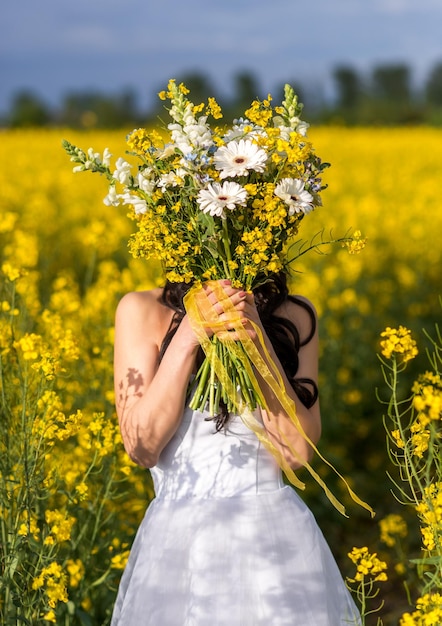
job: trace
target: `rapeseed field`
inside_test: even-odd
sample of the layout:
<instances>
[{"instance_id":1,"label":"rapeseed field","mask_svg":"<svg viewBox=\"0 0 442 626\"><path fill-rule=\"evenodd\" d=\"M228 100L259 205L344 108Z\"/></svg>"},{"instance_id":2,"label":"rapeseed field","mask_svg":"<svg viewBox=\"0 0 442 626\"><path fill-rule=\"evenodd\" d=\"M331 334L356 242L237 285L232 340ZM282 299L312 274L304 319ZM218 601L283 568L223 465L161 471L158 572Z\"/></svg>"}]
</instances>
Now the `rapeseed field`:
<instances>
[{"instance_id":1,"label":"rapeseed field","mask_svg":"<svg viewBox=\"0 0 442 626\"><path fill-rule=\"evenodd\" d=\"M102 204L108 188L97 176L75 175L60 142L64 138L84 148L109 149L117 156L125 152L125 131L79 133L68 129L2 131L0 145L0 504L1 548L0 617L4 624L37 623L101 626L108 623L117 586L136 528L153 493L148 474L130 461L123 449L115 414L112 375L113 317L119 298L127 291L150 288L163 284L160 266L130 258L126 242L134 226L122 210ZM425 368L426 329L433 329L441 314L442 208L442 130L431 128L358 128L320 127L309 134L320 156L332 165L325 175L324 205L303 220L297 250L359 230L368 242L360 254L351 255L341 245L326 245L299 258L293 267L292 292L309 296L319 313L321 342L320 392L324 431L320 446L327 458L349 479L354 490L378 512L374 521L348 503L350 519L343 519L325 502L314 484L309 484L305 494L345 574L347 553L354 545L379 543L379 521L398 511L386 472L391 470L385 444L384 409L376 397L383 394L384 382L378 360L380 333L387 327L403 325L412 330L421 350L402 376L402 394L407 397L417 372ZM387 555L394 573L387 585L389 599L384 608L384 624L394 624L397 615L408 607L399 563ZM317 469L338 493L342 488L320 463ZM419 546L420 536L409 524L409 551Z\"/></svg>"}]
</instances>

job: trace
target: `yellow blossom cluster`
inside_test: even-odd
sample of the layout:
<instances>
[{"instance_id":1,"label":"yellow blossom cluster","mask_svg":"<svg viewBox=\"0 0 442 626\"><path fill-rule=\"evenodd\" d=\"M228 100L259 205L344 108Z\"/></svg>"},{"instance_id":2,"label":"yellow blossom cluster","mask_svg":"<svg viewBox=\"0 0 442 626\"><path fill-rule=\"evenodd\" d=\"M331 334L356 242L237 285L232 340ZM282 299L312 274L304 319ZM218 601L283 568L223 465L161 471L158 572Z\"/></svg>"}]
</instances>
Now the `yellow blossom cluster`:
<instances>
[{"instance_id":1,"label":"yellow blossom cluster","mask_svg":"<svg viewBox=\"0 0 442 626\"><path fill-rule=\"evenodd\" d=\"M442 482L436 482L425 487L423 493L421 501L415 508L423 525L421 528L422 537L425 548L430 551L437 549L442 551Z\"/></svg>"},{"instance_id":2,"label":"yellow blossom cluster","mask_svg":"<svg viewBox=\"0 0 442 626\"><path fill-rule=\"evenodd\" d=\"M442 419L442 382L440 374L436 374L431 372L427 372L421 375L414 385L412 390L414 394L413 403L414 407L419 413L419 418L425 425L433 421L437 421Z\"/></svg>"},{"instance_id":3,"label":"yellow blossom cluster","mask_svg":"<svg viewBox=\"0 0 442 626\"><path fill-rule=\"evenodd\" d=\"M400 325L398 329L387 327L381 334L382 339L380 343L382 355L389 359L393 357L398 359L405 363L406 362L414 358L418 353L416 341L411 336L411 331Z\"/></svg>"},{"instance_id":4,"label":"yellow blossom cluster","mask_svg":"<svg viewBox=\"0 0 442 626\"><path fill-rule=\"evenodd\" d=\"M406 613L400 618L399 626L440 626L442 623L442 594L437 592L433 593L427 593L417 600L416 605L416 610L412 613Z\"/></svg>"},{"instance_id":5,"label":"yellow blossom cluster","mask_svg":"<svg viewBox=\"0 0 442 626\"><path fill-rule=\"evenodd\" d=\"M73 588L78 587L83 577L85 572L85 568L83 562L79 559L68 559L66 563L66 570L69 576L69 586Z\"/></svg>"},{"instance_id":6,"label":"yellow blossom cluster","mask_svg":"<svg viewBox=\"0 0 442 626\"><path fill-rule=\"evenodd\" d=\"M271 107L271 103L272 99L270 93L267 98L263 102L255 100L245 112L245 116L253 123L259 126L266 127L270 124L269 123L273 116L273 112Z\"/></svg>"},{"instance_id":7,"label":"yellow blossom cluster","mask_svg":"<svg viewBox=\"0 0 442 626\"><path fill-rule=\"evenodd\" d=\"M360 548L354 547L348 555L350 559L356 566L356 572L353 579L350 579L351 582L361 582L367 579L380 582L388 580L386 572L387 568L387 564L379 559L376 553L370 553L367 547Z\"/></svg>"},{"instance_id":8,"label":"yellow blossom cluster","mask_svg":"<svg viewBox=\"0 0 442 626\"><path fill-rule=\"evenodd\" d=\"M48 533L44 540L45 545L51 545L69 540L71 536L72 525L76 522L75 518L66 514L67 513L59 510L47 510L45 513L45 518L47 525Z\"/></svg>"},{"instance_id":9,"label":"yellow blossom cluster","mask_svg":"<svg viewBox=\"0 0 442 626\"><path fill-rule=\"evenodd\" d=\"M360 230L355 230L352 237L349 241L347 241L343 244L347 249L350 254L358 254L365 248L366 244L366 238L362 237L362 234Z\"/></svg>"},{"instance_id":10,"label":"yellow blossom cluster","mask_svg":"<svg viewBox=\"0 0 442 626\"><path fill-rule=\"evenodd\" d=\"M49 607L54 609L59 602L67 603L68 599L66 583L67 585L67 577L65 572L60 564L56 562L52 562L51 564L43 568L37 577L32 581L32 588L36 590L44 587Z\"/></svg>"},{"instance_id":11,"label":"yellow blossom cluster","mask_svg":"<svg viewBox=\"0 0 442 626\"><path fill-rule=\"evenodd\" d=\"M38 521L37 516L33 513L25 510L22 515L22 519L24 520L20 525L17 532L19 536L26 536L31 535L35 540L39 540L40 530L38 525Z\"/></svg>"},{"instance_id":12,"label":"yellow blossom cluster","mask_svg":"<svg viewBox=\"0 0 442 626\"><path fill-rule=\"evenodd\" d=\"M440 428L439 424L442 414L442 387L440 375L429 372L420 375L412 387L413 397L412 404L417 413L417 415L409 427L409 438L412 454L421 460L431 444L433 449L433 453L437 453L439 449L440 433ZM397 447L404 449L406 444L407 434L402 432L398 429L395 429L390 433Z\"/></svg>"},{"instance_id":13,"label":"yellow blossom cluster","mask_svg":"<svg viewBox=\"0 0 442 626\"><path fill-rule=\"evenodd\" d=\"M380 520L379 524L380 530L380 538L387 546L392 547L397 543L398 539L405 538L408 532L407 523L401 515L397 514L390 514Z\"/></svg>"}]
</instances>

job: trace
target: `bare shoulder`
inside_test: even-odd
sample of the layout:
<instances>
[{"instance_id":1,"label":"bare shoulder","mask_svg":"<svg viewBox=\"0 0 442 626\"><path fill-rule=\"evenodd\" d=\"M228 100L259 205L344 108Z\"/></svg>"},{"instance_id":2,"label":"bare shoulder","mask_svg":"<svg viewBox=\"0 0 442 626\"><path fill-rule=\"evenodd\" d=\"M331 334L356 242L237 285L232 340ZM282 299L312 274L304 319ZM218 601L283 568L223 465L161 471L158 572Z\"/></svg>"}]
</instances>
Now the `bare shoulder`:
<instances>
[{"instance_id":1,"label":"bare shoulder","mask_svg":"<svg viewBox=\"0 0 442 626\"><path fill-rule=\"evenodd\" d=\"M151 311L161 307L161 299L162 289L155 289L151 290L130 292L124 295L119 302L117 308L117 314L129 315L133 314L146 313L146 311Z\"/></svg>"},{"instance_id":2,"label":"bare shoulder","mask_svg":"<svg viewBox=\"0 0 442 626\"><path fill-rule=\"evenodd\" d=\"M144 330L148 331L146 334L152 338L156 343L158 337L163 337L169 325L173 312L161 302L162 289L130 292L123 296L118 304L116 311L116 329L124 329L126 335L129 331L134 334L141 330L145 336Z\"/></svg>"},{"instance_id":3,"label":"bare shoulder","mask_svg":"<svg viewBox=\"0 0 442 626\"><path fill-rule=\"evenodd\" d=\"M293 295L294 300L288 299L283 303L277 313L293 322L298 330L302 344L306 338L311 336L313 330L315 335L317 333L318 321L316 309L312 302L306 297L299 295Z\"/></svg>"}]
</instances>

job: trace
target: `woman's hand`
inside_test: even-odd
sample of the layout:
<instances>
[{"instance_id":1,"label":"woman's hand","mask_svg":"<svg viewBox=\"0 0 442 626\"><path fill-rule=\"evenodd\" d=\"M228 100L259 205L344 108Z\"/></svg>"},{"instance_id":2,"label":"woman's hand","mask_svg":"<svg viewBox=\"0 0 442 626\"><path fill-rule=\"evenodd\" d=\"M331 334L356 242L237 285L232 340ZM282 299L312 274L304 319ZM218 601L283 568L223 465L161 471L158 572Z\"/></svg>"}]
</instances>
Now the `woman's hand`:
<instances>
[{"instance_id":1,"label":"woman's hand","mask_svg":"<svg viewBox=\"0 0 442 626\"><path fill-rule=\"evenodd\" d=\"M199 293L196 294L195 301L200 317L203 321L204 330L209 337L216 335L221 341L227 339L236 341L244 337L244 329L253 341L256 337L255 325L261 325L260 319L255 303L253 293L232 287L231 280L227 280L212 281L205 283Z\"/></svg>"}]
</instances>

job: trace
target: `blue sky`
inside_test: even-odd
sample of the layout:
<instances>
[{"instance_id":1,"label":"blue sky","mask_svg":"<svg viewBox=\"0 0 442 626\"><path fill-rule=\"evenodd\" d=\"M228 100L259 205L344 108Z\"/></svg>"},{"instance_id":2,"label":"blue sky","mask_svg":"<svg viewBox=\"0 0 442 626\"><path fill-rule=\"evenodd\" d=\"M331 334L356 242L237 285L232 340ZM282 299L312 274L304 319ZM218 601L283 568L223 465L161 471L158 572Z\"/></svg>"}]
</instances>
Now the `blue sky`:
<instances>
[{"instance_id":1,"label":"blue sky","mask_svg":"<svg viewBox=\"0 0 442 626\"><path fill-rule=\"evenodd\" d=\"M365 74L376 64L406 62L412 69L416 82L422 81L435 62L442 61L442 0L228 0L186 0L40 0L15 0L4 5L0 25L0 112L7 109L16 90L28 87L51 105L56 105L67 91L94 89L112 94L126 87L134 88L139 97L141 106L149 106L151 95L164 87L169 78L196 71L206 74L220 92L227 95L231 93L235 73L245 70L255 73L264 94L282 83L307 81L326 96L332 88L332 70L339 64L351 65Z\"/></svg>"}]
</instances>

